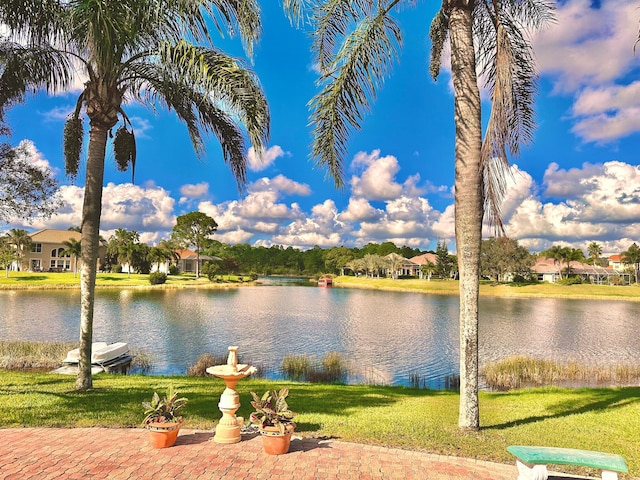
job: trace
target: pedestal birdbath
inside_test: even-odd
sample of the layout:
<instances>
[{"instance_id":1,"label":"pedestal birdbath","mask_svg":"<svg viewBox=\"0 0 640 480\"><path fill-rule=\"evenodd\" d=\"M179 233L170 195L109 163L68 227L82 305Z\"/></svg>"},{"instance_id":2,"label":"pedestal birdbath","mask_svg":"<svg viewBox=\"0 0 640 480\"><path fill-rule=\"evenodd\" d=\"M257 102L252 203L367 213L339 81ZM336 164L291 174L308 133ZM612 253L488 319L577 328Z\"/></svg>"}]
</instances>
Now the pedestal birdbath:
<instances>
[{"instance_id":1,"label":"pedestal birdbath","mask_svg":"<svg viewBox=\"0 0 640 480\"><path fill-rule=\"evenodd\" d=\"M226 365L218 365L206 368L207 373L223 379L225 383L226 387L221 396L218 406L222 413L222 417L217 426L213 440L218 443L226 444L237 443L241 441L241 429L243 422L242 417L236 417L235 412L240 408L239 396L236 390L237 382L241 379L252 374L257 370L255 367L243 364L238 364L237 350L238 346L228 346L229 354Z\"/></svg>"}]
</instances>

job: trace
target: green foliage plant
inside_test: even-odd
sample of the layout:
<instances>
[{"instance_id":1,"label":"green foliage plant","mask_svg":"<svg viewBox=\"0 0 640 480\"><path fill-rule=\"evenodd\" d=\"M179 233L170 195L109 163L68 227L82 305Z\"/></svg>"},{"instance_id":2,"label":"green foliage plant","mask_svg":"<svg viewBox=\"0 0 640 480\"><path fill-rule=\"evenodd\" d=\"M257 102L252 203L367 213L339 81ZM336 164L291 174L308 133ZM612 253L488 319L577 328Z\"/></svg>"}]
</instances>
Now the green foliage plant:
<instances>
[{"instance_id":1,"label":"green foliage plant","mask_svg":"<svg viewBox=\"0 0 640 480\"><path fill-rule=\"evenodd\" d=\"M284 434L287 425L293 424L293 420L296 415L289 407L286 399L289 393L288 387L277 390L266 391L260 398L255 392L251 392L253 399L251 404L255 411L250 414L250 422L257 424L262 428L270 426L279 428L281 434Z\"/></svg>"},{"instance_id":2,"label":"green foliage plant","mask_svg":"<svg viewBox=\"0 0 640 480\"><path fill-rule=\"evenodd\" d=\"M149 283L152 285L162 284L166 283L167 279L167 277L166 273L156 271L149 274Z\"/></svg>"},{"instance_id":3,"label":"green foliage plant","mask_svg":"<svg viewBox=\"0 0 640 480\"><path fill-rule=\"evenodd\" d=\"M184 418L177 413L188 403L188 399L183 397L179 398L178 392L174 390L173 386L170 386L167 391L167 394L161 397L155 391L150 402L142 402L145 416L143 421L143 425L147 425L153 423L181 422Z\"/></svg>"}]
</instances>

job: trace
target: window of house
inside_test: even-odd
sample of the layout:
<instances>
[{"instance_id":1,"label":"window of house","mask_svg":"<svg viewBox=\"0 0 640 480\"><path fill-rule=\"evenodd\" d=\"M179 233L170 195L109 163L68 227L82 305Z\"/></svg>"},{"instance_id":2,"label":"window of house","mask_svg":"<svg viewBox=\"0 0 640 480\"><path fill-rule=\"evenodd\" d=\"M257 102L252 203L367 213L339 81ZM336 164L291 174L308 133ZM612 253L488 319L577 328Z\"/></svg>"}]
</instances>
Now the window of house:
<instances>
[{"instance_id":1,"label":"window of house","mask_svg":"<svg viewBox=\"0 0 640 480\"><path fill-rule=\"evenodd\" d=\"M41 253L42 251L42 244L40 243L33 243L31 247L31 252L34 253Z\"/></svg>"},{"instance_id":2,"label":"window of house","mask_svg":"<svg viewBox=\"0 0 640 480\"><path fill-rule=\"evenodd\" d=\"M51 257L57 257L57 249L53 249L51 252Z\"/></svg>"}]
</instances>

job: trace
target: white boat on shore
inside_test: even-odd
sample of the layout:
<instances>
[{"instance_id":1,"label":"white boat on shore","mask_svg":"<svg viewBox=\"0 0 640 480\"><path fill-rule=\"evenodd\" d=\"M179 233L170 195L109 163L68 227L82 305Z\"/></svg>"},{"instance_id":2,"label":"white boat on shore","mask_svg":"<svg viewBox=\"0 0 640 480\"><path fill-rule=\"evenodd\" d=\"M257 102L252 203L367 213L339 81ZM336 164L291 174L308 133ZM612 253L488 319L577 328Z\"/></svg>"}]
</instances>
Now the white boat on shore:
<instances>
[{"instance_id":1,"label":"white boat on shore","mask_svg":"<svg viewBox=\"0 0 640 480\"><path fill-rule=\"evenodd\" d=\"M92 347L91 364L104 365L120 357L128 355L129 351L128 344L123 342L119 342L111 344L107 344L106 342L93 342ZM68 352L66 357L62 362L69 364L78 364L80 355L79 347Z\"/></svg>"},{"instance_id":2,"label":"white boat on shore","mask_svg":"<svg viewBox=\"0 0 640 480\"><path fill-rule=\"evenodd\" d=\"M128 344L123 342L119 342L111 344L104 342L92 342L91 369L92 374L103 372L112 373L121 373L126 374L134 357L129 354ZM75 375L78 373L78 366L80 354L79 347L68 352L63 362L65 364L51 373L57 373Z\"/></svg>"}]
</instances>

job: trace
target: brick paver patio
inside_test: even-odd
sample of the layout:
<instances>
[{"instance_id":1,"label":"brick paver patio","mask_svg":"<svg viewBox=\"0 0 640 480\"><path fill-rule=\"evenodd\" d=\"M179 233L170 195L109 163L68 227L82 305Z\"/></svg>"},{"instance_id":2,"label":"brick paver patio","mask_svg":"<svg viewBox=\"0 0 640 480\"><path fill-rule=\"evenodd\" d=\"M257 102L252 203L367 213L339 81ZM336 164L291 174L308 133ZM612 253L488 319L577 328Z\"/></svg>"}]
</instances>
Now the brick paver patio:
<instances>
[{"instance_id":1,"label":"brick paver patio","mask_svg":"<svg viewBox=\"0 0 640 480\"><path fill-rule=\"evenodd\" d=\"M448 456L312 438L293 437L289 454L278 456L263 454L261 438L255 435L243 435L242 443L223 445L213 442L213 433L182 429L174 448L154 449L149 446L147 432L143 429L82 428L68 429L42 428L0 428L0 480L44 480L103 479L124 480L143 479L158 480L163 479L208 480L228 479L251 480L269 479L284 480L374 479L479 480L517 480L516 466ZM574 479L583 477L556 474L548 479Z\"/></svg>"},{"instance_id":2,"label":"brick paver patio","mask_svg":"<svg viewBox=\"0 0 640 480\"><path fill-rule=\"evenodd\" d=\"M280 456L270 456L263 453L261 439L255 436L243 436L243 442L223 446L212 441L213 433L182 429L174 448L154 449L149 446L146 431L142 429L83 428L77 429L26 428L0 430L2 437L0 444L0 480L43 479L190 479L247 479L433 479L516 480L517 474L515 466L411 451L326 440L296 437L292 440L290 453Z\"/></svg>"}]
</instances>

